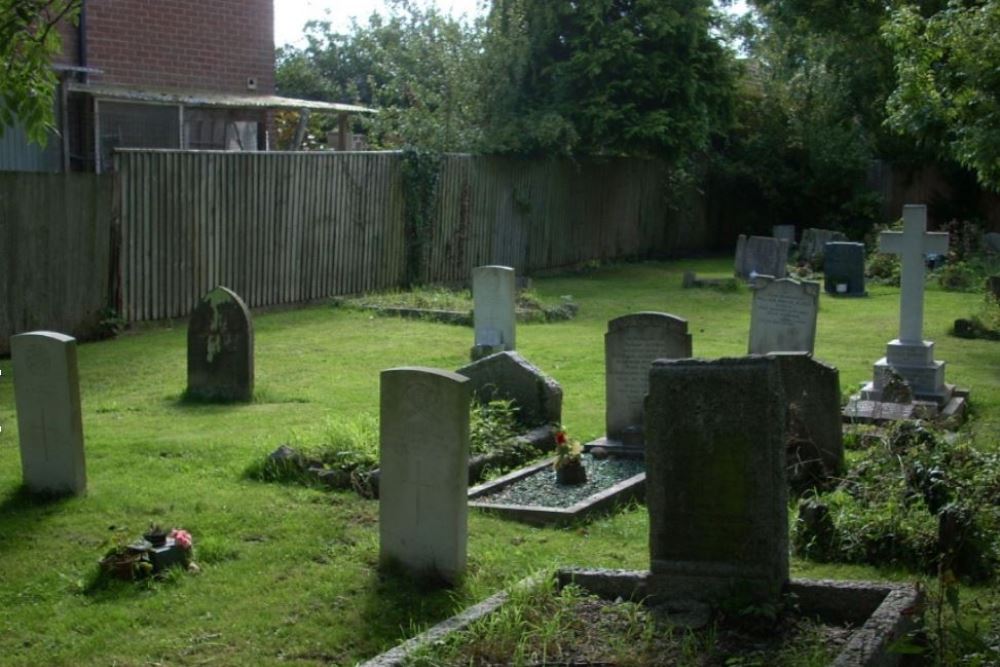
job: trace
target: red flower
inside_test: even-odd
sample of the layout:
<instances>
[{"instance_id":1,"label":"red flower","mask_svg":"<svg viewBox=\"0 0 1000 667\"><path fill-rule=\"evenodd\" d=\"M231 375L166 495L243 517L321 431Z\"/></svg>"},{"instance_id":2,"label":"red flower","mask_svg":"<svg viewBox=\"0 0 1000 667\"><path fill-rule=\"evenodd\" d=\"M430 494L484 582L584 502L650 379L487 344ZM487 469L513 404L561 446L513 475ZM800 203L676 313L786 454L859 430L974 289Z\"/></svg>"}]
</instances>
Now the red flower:
<instances>
[{"instance_id":1,"label":"red flower","mask_svg":"<svg viewBox=\"0 0 1000 667\"><path fill-rule=\"evenodd\" d=\"M567 438L565 432L561 431L557 431L555 438L557 444L564 444L567 442Z\"/></svg>"}]
</instances>

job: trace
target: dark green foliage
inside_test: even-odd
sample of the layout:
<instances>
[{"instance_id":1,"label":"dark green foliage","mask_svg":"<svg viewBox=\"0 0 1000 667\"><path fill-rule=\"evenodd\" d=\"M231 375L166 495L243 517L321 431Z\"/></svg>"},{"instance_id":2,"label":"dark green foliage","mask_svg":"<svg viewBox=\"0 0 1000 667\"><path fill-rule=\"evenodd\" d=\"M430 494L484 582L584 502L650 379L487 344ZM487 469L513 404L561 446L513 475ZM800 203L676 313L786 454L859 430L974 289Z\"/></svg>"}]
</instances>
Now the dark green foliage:
<instances>
[{"instance_id":1,"label":"dark green foliage","mask_svg":"<svg viewBox=\"0 0 1000 667\"><path fill-rule=\"evenodd\" d=\"M901 566L932 574L943 564L973 581L989 578L1000 556L1000 454L977 450L964 441L947 443L932 431L909 422L902 422L881 438L866 438L861 441L868 446L838 488L801 503L793 538L796 554L819 561Z\"/></svg>"},{"instance_id":2,"label":"dark green foliage","mask_svg":"<svg viewBox=\"0 0 1000 667\"><path fill-rule=\"evenodd\" d=\"M439 153L408 147L403 153L402 166L402 173L404 200L404 216L406 247L406 265L404 283L408 287L420 282L424 274L424 265L426 261L426 250L437 199L441 165L441 157Z\"/></svg>"},{"instance_id":3,"label":"dark green foliage","mask_svg":"<svg viewBox=\"0 0 1000 667\"><path fill-rule=\"evenodd\" d=\"M19 122L24 125L31 140L41 145L47 143L49 130L53 127L53 107L57 78L50 61L61 49L61 40L56 24L63 20L74 22L81 4L80 0L0 0L0 137L6 127Z\"/></svg>"}]
</instances>

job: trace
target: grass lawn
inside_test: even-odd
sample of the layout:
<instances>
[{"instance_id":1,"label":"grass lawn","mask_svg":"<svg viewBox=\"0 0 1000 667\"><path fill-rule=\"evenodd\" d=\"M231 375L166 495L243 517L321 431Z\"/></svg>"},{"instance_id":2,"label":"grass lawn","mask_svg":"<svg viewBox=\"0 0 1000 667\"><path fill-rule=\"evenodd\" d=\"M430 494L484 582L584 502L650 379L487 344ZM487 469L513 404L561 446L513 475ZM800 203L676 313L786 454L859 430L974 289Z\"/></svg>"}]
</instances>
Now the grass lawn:
<instances>
[{"instance_id":1,"label":"grass lawn","mask_svg":"<svg viewBox=\"0 0 1000 667\"><path fill-rule=\"evenodd\" d=\"M449 325L379 317L342 309L312 307L255 316L257 400L247 405L192 405L179 401L186 382L185 323L80 346L79 357L89 493L84 497L43 504L20 493L20 467L10 359L0 361L0 662L5 665L164 664L350 664L369 657L537 569L563 565L646 568L647 518L642 507L570 529L538 529L470 513L469 577L457 591L423 591L397 576L377 572L377 503L346 493L248 481L242 471L283 441L314 441L331 418L378 413L378 371L403 364L455 369L467 362L472 329ZM729 275L730 259L612 265L590 273L535 280L535 292L549 300L570 293L581 307L576 320L518 326L519 352L563 384L565 425L581 440L601 435L604 420L603 335L608 319L640 310L666 311L688 319L696 356L719 357L745 354L749 322L749 291L681 290L682 271L692 269L700 275ZM926 298L925 337L936 342L936 358L948 361L947 381L972 389L973 414L968 426L981 447L997 447L1000 430L1000 343L952 338L946 333L954 319L978 311L982 295L944 292L930 286ZM844 393L871 377L871 366L897 331L898 289L874 286L869 299L821 299L815 356L840 368ZM148 584L88 588L97 560L117 538L137 538L151 522L191 531L202 572ZM918 574L793 561L794 576L914 579Z\"/></svg>"}]
</instances>

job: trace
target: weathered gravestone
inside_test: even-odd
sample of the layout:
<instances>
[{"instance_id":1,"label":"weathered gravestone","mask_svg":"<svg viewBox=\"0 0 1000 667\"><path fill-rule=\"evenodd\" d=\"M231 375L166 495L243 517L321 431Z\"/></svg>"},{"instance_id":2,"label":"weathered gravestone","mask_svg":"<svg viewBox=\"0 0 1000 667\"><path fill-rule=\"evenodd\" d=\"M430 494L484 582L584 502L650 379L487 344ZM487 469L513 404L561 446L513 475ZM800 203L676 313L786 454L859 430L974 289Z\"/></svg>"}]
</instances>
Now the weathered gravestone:
<instances>
[{"instance_id":1,"label":"weathered gravestone","mask_svg":"<svg viewBox=\"0 0 1000 667\"><path fill-rule=\"evenodd\" d=\"M458 374L469 378L472 394L481 404L494 400L509 400L516 406L518 421L528 426L560 423L563 392L559 384L515 352L507 351L493 354L458 369Z\"/></svg>"},{"instance_id":2,"label":"weathered gravestone","mask_svg":"<svg viewBox=\"0 0 1000 667\"><path fill-rule=\"evenodd\" d=\"M83 494L86 490L85 458L77 363L76 340L63 334L45 331L35 331L14 336L10 338L21 458L24 483L30 492L60 494Z\"/></svg>"},{"instance_id":3,"label":"weathered gravestone","mask_svg":"<svg viewBox=\"0 0 1000 667\"><path fill-rule=\"evenodd\" d=\"M865 249L863 243L841 242L831 242L825 245L824 272L824 287L827 294L842 296L866 296L865 281Z\"/></svg>"},{"instance_id":4,"label":"weathered gravestone","mask_svg":"<svg viewBox=\"0 0 1000 667\"><path fill-rule=\"evenodd\" d=\"M814 348L820 284L786 279L773 280L769 278L758 278L754 283L748 351L752 354L765 354L771 352L812 352Z\"/></svg>"},{"instance_id":5,"label":"weathered gravestone","mask_svg":"<svg viewBox=\"0 0 1000 667\"><path fill-rule=\"evenodd\" d=\"M650 522L651 592L662 598L712 603L736 594L760 601L776 600L789 577L787 497L785 466L785 400L778 360L770 356L709 361L694 359L656 361L651 368L646 406L646 500Z\"/></svg>"},{"instance_id":6,"label":"weathered gravestone","mask_svg":"<svg viewBox=\"0 0 1000 667\"><path fill-rule=\"evenodd\" d=\"M472 361L499 351L516 349L515 333L516 321L515 307L516 293L515 271L511 267L490 265L473 268L474 336L474 345L471 351Z\"/></svg>"},{"instance_id":7,"label":"weathered gravestone","mask_svg":"<svg viewBox=\"0 0 1000 667\"><path fill-rule=\"evenodd\" d=\"M802 488L840 474L844 468L844 455L840 395L839 370L817 360L807 353L793 352L771 354L778 361L787 408L786 431L788 476L793 488Z\"/></svg>"},{"instance_id":8,"label":"weathered gravestone","mask_svg":"<svg viewBox=\"0 0 1000 667\"><path fill-rule=\"evenodd\" d=\"M759 275L763 275L781 278L786 275L789 247L789 241L769 237L747 236L740 235L737 244L734 272L737 277L748 280Z\"/></svg>"},{"instance_id":9,"label":"weathered gravestone","mask_svg":"<svg viewBox=\"0 0 1000 667\"><path fill-rule=\"evenodd\" d=\"M809 228L803 231L798 250L798 259L807 261L814 265L820 264L824 261L826 244L839 241L846 241L847 237L843 233L831 230L813 228Z\"/></svg>"},{"instance_id":10,"label":"weathered gravestone","mask_svg":"<svg viewBox=\"0 0 1000 667\"><path fill-rule=\"evenodd\" d=\"M229 288L218 286L203 296L196 306L189 319L187 359L188 381L187 396L193 399L227 401L252 401L254 386L254 340L251 316L242 299Z\"/></svg>"},{"instance_id":11,"label":"weathered gravestone","mask_svg":"<svg viewBox=\"0 0 1000 667\"><path fill-rule=\"evenodd\" d=\"M416 575L437 578L449 583L456 583L465 571L467 542L467 494L468 482L470 381L464 376L436 369L407 367L382 371L380 381L380 450L379 515L380 561L397 563Z\"/></svg>"},{"instance_id":12,"label":"weathered gravestone","mask_svg":"<svg viewBox=\"0 0 1000 667\"><path fill-rule=\"evenodd\" d=\"M644 399L648 389L649 368L654 360L692 357L692 339L685 319L664 313L642 312L610 320L605 338L606 410L606 441L603 446L642 447Z\"/></svg>"},{"instance_id":13,"label":"weathered gravestone","mask_svg":"<svg viewBox=\"0 0 1000 667\"><path fill-rule=\"evenodd\" d=\"M795 239L796 229L795 225L774 225L772 228L772 236L777 239L786 241L791 245L795 245Z\"/></svg>"}]
</instances>

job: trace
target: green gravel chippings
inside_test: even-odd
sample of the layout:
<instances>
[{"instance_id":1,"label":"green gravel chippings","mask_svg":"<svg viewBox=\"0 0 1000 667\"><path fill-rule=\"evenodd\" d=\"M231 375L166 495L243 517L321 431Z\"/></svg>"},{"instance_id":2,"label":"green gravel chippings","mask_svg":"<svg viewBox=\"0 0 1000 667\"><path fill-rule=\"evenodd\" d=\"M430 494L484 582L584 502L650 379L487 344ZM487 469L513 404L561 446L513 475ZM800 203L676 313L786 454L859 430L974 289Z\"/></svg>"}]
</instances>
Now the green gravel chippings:
<instances>
[{"instance_id":1,"label":"green gravel chippings","mask_svg":"<svg viewBox=\"0 0 1000 667\"><path fill-rule=\"evenodd\" d=\"M602 460L594 459L590 454L582 454L582 461L587 472L587 482L579 485L565 485L557 484L554 469L550 466L517 481L496 492L476 498L477 502L488 504L533 506L567 508L616 484L645 471L644 462L640 459L610 457Z\"/></svg>"}]
</instances>

